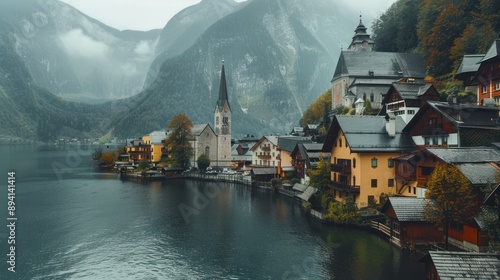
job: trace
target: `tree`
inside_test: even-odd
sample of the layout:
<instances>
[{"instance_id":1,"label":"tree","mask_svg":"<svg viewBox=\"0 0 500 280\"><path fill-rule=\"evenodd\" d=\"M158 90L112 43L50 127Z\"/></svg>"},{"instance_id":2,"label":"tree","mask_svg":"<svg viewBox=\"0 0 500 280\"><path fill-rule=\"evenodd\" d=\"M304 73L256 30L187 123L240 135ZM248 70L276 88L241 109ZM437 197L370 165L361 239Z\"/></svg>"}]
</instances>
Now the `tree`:
<instances>
[{"instance_id":1,"label":"tree","mask_svg":"<svg viewBox=\"0 0 500 280\"><path fill-rule=\"evenodd\" d=\"M430 177L428 182L426 196L429 200L425 207L425 216L427 220L436 224L444 226L445 234L445 248L448 249L448 229L452 223L466 223L471 221L479 212L479 204L477 198L474 194L467 178L455 167L451 165L438 163Z\"/></svg>"},{"instance_id":2,"label":"tree","mask_svg":"<svg viewBox=\"0 0 500 280\"><path fill-rule=\"evenodd\" d=\"M302 117L300 121L300 126L304 127L308 124L319 123L324 116L325 110L329 112L332 108L332 98L331 91L327 90L320 96L307 108Z\"/></svg>"},{"instance_id":3,"label":"tree","mask_svg":"<svg viewBox=\"0 0 500 280\"><path fill-rule=\"evenodd\" d=\"M115 161L113 153L103 153L105 154L101 154L99 160L102 162L107 166L113 166Z\"/></svg>"},{"instance_id":4,"label":"tree","mask_svg":"<svg viewBox=\"0 0 500 280\"><path fill-rule=\"evenodd\" d=\"M310 186L311 186L318 189L323 193L327 190L327 186L330 181L330 174L331 172L330 163L322 158L321 158L318 164L316 169L311 169L307 170L308 175L310 178Z\"/></svg>"},{"instance_id":5,"label":"tree","mask_svg":"<svg viewBox=\"0 0 500 280\"><path fill-rule=\"evenodd\" d=\"M206 154L202 154L198 157L197 162L198 168L203 171L206 170L207 167L210 166L210 162L211 163L209 158Z\"/></svg>"},{"instance_id":6,"label":"tree","mask_svg":"<svg viewBox=\"0 0 500 280\"><path fill-rule=\"evenodd\" d=\"M166 147L169 152L169 163L171 166L180 167L186 169L190 166L190 160L193 155L193 149L189 140L192 138L192 127L194 126L192 122L187 115L181 113L175 116L170 122L166 128L171 131L168 136L165 142Z\"/></svg>"}]
</instances>

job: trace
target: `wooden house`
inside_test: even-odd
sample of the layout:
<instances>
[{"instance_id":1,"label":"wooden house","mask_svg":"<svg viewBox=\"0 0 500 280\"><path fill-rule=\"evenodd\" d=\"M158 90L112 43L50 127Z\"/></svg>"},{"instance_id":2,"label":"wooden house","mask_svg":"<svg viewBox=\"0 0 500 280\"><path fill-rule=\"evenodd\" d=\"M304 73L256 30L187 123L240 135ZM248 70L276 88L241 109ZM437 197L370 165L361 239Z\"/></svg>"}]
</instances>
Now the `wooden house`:
<instances>
[{"instance_id":1,"label":"wooden house","mask_svg":"<svg viewBox=\"0 0 500 280\"><path fill-rule=\"evenodd\" d=\"M451 104L446 102L428 101L417 113L410 121L402 131L410 135L417 146L467 147L482 146L488 146L493 142L500 142L500 127L499 116L500 108L482 106L467 104Z\"/></svg>"},{"instance_id":2,"label":"wooden house","mask_svg":"<svg viewBox=\"0 0 500 280\"><path fill-rule=\"evenodd\" d=\"M395 193L395 180L394 159L413 151L415 147L408 134L401 133L405 124L401 117L396 117L364 116L340 116L334 115L322 152L331 152L331 179L330 186L333 191L335 199L342 201L346 197L350 195L359 208L377 204L381 196Z\"/></svg>"},{"instance_id":3,"label":"wooden house","mask_svg":"<svg viewBox=\"0 0 500 280\"><path fill-rule=\"evenodd\" d=\"M428 100L435 101L439 101L439 94L432 84L427 84L422 80L418 81L413 78L404 78L392 84L382 101L382 108L379 115L386 115L387 112L393 112L396 116L401 116L407 124L419 110L419 109L423 107Z\"/></svg>"},{"instance_id":4,"label":"wooden house","mask_svg":"<svg viewBox=\"0 0 500 280\"><path fill-rule=\"evenodd\" d=\"M294 164L292 156L292 153L298 144L305 143L312 143L311 137L295 136L280 136L278 139L279 164L278 174L279 172L280 177L291 176L295 176L295 171Z\"/></svg>"},{"instance_id":5,"label":"wooden house","mask_svg":"<svg viewBox=\"0 0 500 280\"><path fill-rule=\"evenodd\" d=\"M498 106L500 105L500 40L496 39L484 55L466 55L463 59L461 64L458 69L455 77L462 80L466 86L477 86L477 98L478 104L484 105L488 103L487 100L490 100L494 104Z\"/></svg>"},{"instance_id":6,"label":"wooden house","mask_svg":"<svg viewBox=\"0 0 500 280\"><path fill-rule=\"evenodd\" d=\"M396 174L398 194L407 195L413 192L417 197L421 198L425 197L425 193L427 186L427 182L431 175L437 163L447 164L455 166L469 181L470 185L477 197L478 203L482 203L485 199L481 190L490 183L495 181L500 169L497 164L500 160L500 150L494 147L449 148L442 147L438 148L429 147L425 149L407 156L396 159ZM481 228L481 221L476 218L468 223L463 224L457 223L452 225L449 230L449 240L450 244L469 251L483 251L487 249L488 243L488 239L486 234Z\"/></svg>"},{"instance_id":7,"label":"wooden house","mask_svg":"<svg viewBox=\"0 0 500 280\"><path fill-rule=\"evenodd\" d=\"M500 254L477 253L463 252L431 251L429 253L418 261L425 264L425 269L426 279L432 280L459 279L500 279Z\"/></svg>"},{"instance_id":8,"label":"wooden house","mask_svg":"<svg viewBox=\"0 0 500 280\"><path fill-rule=\"evenodd\" d=\"M390 222L390 239L392 243L400 247L405 247L424 244L425 245L438 243L442 243L444 234L436 225L427 221L424 214L425 204L429 202L429 199L406 197L389 197L388 199L381 209L381 212L389 218Z\"/></svg>"}]
</instances>

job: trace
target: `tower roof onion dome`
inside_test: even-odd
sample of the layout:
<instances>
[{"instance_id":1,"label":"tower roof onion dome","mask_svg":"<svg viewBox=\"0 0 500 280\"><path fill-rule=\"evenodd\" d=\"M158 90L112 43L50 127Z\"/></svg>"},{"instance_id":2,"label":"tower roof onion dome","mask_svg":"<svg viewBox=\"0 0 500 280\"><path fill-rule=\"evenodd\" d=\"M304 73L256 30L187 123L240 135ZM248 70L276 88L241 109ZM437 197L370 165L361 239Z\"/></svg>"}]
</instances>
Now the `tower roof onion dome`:
<instances>
[{"instance_id":1,"label":"tower roof onion dome","mask_svg":"<svg viewBox=\"0 0 500 280\"><path fill-rule=\"evenodd\" d=\"M358 25L356 29L355 30L355 34L353 38L351 43L348 48L349 51L361 51L359 50L371 51L375 43L374 42L371 38L369 33L367 33L367 29L362 22L361 15L360 16L360 20Z\"/></svg>"}]
</instances>

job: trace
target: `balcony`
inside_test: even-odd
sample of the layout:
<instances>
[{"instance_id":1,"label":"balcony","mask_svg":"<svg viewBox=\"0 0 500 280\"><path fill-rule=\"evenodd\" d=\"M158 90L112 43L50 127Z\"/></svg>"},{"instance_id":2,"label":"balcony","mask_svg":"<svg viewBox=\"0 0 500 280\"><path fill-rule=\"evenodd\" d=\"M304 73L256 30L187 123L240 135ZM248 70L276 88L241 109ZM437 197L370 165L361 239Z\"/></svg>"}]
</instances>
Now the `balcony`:
<instances>
[{"instance_id":1,"label":"balcony","mask_svg":"<svg viewBox=\"0 0 500 280\"><path fill-rule=\"evenodd\" d=\"M271 155L261 154L263 155L258 155L256 156L260 159L270 160L271 159Z\"/></svg>"},{"instance_id":2,"label":"balcony","mask_svg":"<svg viewBox=\"0 0 500 280\"><path fill-rule=\"evenodd\" d=\"M416 176L415 171L397 171L396 174L396 178L405 181L416 181Z\"/></svg>"},{"instance_id":3,"label":"balcony","mask_svg":"<svg viewBox=\"0 0 500 280\"><path fill-rule=\"evenodd\" d=\"M269 146L263 146L262 145L261 150L264 151L270 152L271 151L271 147Z\"/></svg>"},{"instance_id":4,"label":"balcony","mask_svg":"<svg viewBox=\"0 0 500 280\"><path fill-rule=\"evenodd\" d=\"M330 182L329 183L329 187L336 190L349 193L360 193L360 186L356 186L342 183L338 182L334 182L332 181Z\"/></svg>"},{"instance_id":5,"label":"balcony","mask_svg":"<svg viewBox=\"0 0 500 280\"><path fill-rule=\"evenodd\" d=\"M351 174L351 167L350 165L338 164L331 164L331 171L334 172L342 174Z\"/></svg>"}]
</instances>

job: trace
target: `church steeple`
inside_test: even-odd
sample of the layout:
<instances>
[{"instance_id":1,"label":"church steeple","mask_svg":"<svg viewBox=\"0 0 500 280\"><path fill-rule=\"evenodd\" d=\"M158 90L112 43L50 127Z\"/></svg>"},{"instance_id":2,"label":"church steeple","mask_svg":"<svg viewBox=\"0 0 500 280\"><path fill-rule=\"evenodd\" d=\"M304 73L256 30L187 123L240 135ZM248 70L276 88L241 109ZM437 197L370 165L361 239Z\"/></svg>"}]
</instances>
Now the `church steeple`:
<instances>
[{"instance_id":1,"label":"church steeple","mask_svg":"<svg viewBox=\"0 0 500 280\"><path fill-rule=\"evenodd\" d=\"M356 29L355 30L355 34L353 38L351 43L348 48L348 51L372 51L373 47L375 43L374 42L371 38L369 33L367 33L367 29L362 22L362 17L360 14L360 20L358 25Z\"/></svg>"},{"instance_id":2,"label":"church steeple","mask_svg":"<svg viewBox=\"0 0 500 280\"><path fill-rule=\"evenodd\" d=\"M231 166L231 125L232 121L231 116L231 109L229 105L225 71L224 66L224 60L222 60L222 66L220 78L219 97L215 107L214 118L214 124L215 132L217 135L217 166Z\"/></svg>"},{"instance_id":3,"label":"church steeple","mask_svg":"<svg viewBox=\"0 0 500 280\"><path fill-rule=\"evenodd\" d=\"M224 58L222 61L222 65L220 82L219 93L219 97L217 103L218 110L222 111L224 108L224 104L226 103L230 110L229 102L228 99L227 88L225 72L224 65Z\"/></svg>"}]
</instances>

